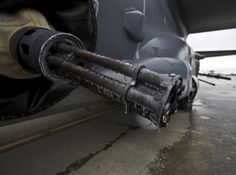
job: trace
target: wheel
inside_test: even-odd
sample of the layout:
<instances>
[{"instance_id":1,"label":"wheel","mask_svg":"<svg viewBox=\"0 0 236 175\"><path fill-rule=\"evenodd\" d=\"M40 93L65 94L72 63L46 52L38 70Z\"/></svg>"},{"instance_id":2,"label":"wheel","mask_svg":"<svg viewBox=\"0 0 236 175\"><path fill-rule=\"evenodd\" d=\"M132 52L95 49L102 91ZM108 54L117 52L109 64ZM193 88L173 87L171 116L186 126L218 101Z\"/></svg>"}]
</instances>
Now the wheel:
<instances>
[{"instance_id":1,"label":"wheel","mask_svg":"<svg viewBox=\"0 0 236 175\"><path fill-rule=\"evenodd\" d=\"M186 98L185 96L185 98L178 101L178 109L181 110L188 111L192 109L192 101L189 97L188 95Z\"/></svg>"}]
</instances>

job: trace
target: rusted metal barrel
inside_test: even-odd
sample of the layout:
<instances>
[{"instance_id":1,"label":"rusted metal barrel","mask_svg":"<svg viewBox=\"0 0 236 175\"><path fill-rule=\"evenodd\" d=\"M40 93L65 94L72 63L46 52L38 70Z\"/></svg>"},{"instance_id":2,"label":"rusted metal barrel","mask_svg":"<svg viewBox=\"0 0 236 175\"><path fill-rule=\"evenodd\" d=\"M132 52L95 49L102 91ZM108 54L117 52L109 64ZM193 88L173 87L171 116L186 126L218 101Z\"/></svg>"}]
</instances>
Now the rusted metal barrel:
<instances>
[{"instance_id":1,"label":"rusted metal barrel","mask_svg":"<svg viewBox=\"0 0 236 175\"><path fill-rule=\"evenodd\" d=\"M163 80L166 80L166 76L163 76L155 72L145 68L145 67L141 65L135 66L129 63L127 63L123 62L118 59L116 59L96 54L77 47L66 44L57 44L58 49L62 51L64 51L75 54L79 59L82 59L99 65L112 70L120 73L130 77L135 80L139 81L139 82L151 84L160 87L161 85Z\"/></svg>"},{"instance_id":2,"label":"rusted metal barrel","mask_svg":"<svg viewBox=\"0 0 236 175\"><path fill-rule=\"evenodd\" d=\"M59 69L65 71L63 72L60 71L62 76L73 81L74 83L78 83L83 86L95 92L112 100L125 105L126 111L134 112L152 120L157 122L157 124L161 123L161 117L165 114L171 115L170 108L167 109L166 106L170 107L170 101L173 100L168 97L173 96L178 92L172 90L177 87L172 86L168 87L163 91L158 91L155 89L141 85L136 86L113 79L104 75L99 74L93 71L71 63L66 61L62 58L54 56L48 57L48 61Z\"/></svg>"}]
</instances>

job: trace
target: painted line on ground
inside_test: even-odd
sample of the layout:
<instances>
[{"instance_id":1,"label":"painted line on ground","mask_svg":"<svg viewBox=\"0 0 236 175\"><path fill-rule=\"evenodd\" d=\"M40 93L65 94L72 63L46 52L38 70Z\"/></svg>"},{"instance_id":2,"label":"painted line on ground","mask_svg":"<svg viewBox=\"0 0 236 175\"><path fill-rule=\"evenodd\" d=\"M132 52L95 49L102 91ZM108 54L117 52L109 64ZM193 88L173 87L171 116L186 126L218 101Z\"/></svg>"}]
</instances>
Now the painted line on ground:
<instances>
[{"instance_id":1,"label":"painted line on ground","mask_svg":"<svg viewBox=\"0 0 236 175\"><path fill-rule=\"evenodd\" d=\"M113 106L115 107L110 107L110 109L102 112L86 116L77 120L72 121L55 127L50 129L44 130L39 133L35 133L10 142L6 143L0 145L0 153L8 151L12 149L31 142L42 138L53 134L68 128L90 121L101 117L105 114L106 114L120 110L121 108L117 106Z\"/></svg>"}]
</instances>

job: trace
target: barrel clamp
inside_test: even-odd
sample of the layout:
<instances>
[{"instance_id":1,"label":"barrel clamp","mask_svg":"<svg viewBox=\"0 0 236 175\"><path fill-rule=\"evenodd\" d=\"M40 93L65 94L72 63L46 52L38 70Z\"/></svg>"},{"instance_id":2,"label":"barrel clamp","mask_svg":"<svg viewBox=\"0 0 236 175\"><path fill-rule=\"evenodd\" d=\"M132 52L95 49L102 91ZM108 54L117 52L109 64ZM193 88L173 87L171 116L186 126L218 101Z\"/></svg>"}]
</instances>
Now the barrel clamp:
<instances>
[{"instance_id":1,"label":"barrel clamp","mask_svg":"<svg viewBox=\"0 0 236 175\"><path fill-rule=\"evenodd\" d=\"M128 112L129 105L127 99L127 94L130 89L137 84L138 74L139 76L140 71L144 68L146 67L144 65L140 65L140 64L136 66L135 66L133 70L131 79L130 83L127 84L125 88L123 93L122 100L124 104L124 113L127 114Z\"/></svg>"}]
</instances>

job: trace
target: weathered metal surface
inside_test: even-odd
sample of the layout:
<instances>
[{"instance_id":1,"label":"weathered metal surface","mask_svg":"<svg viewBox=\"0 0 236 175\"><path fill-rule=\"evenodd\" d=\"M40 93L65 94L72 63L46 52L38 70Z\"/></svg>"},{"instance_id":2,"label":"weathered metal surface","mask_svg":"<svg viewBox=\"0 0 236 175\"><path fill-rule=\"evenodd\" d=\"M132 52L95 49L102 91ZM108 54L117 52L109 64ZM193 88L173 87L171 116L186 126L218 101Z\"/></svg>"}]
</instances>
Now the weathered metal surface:
<instances>
[{"instance_id":1,"label":"weathered metal surface","mask_svg":"<svg viewBox=\"0 0 236 175\"><path fill-rule=\"evenodd\" d=\"M70 52L74 54L79 58L83 60L89 61L102 66L111 70L119 72L123 74L131 77L135 79L134 74L137 74L137 81L139 81L143 83L147 83L159 86L164 82L162 81L168 81L168 79L172 79L171 78L165 75L158 74L157 72L151 71L147 69L144 67L140 67L140 70L136 69L139 67L132 65L133 64L123 62L117 59L112 58L103 56L87 51L77 48L79 47L70 46L66 44L60 44L62 45L58 45L58 48L63 51L64 50Z\"/></svg>"},{"instance_id":2,"label":"weathered metal surface","mask_svg":"<svg viewBox=\"0 0 236 175\"><path fill-rule=\"evenodd\" d=\"M145 86L138 83L134 85L127 83L122 82L103 75L101 75L88 69L78 66L66 61L61 58L53 56L48 57L49 62L56 66L65 73L60 74L76 83L85 87L101 95L119 103L123 104L125 107L125 112L134 112L138 114L155 122L159 126L161 127L168 122L170 114L177 109L172 109L174 108L181 90L181 84L175 76L171 77L169 81L173 84L172 85L168 84L168 85L161 79L162 85L165 85L165 87L157 86L159 87L151 86ZM168 114L168 120L166 118ZM166 116L164 118L161 116Z\"/></svg>"}]
</instances>

